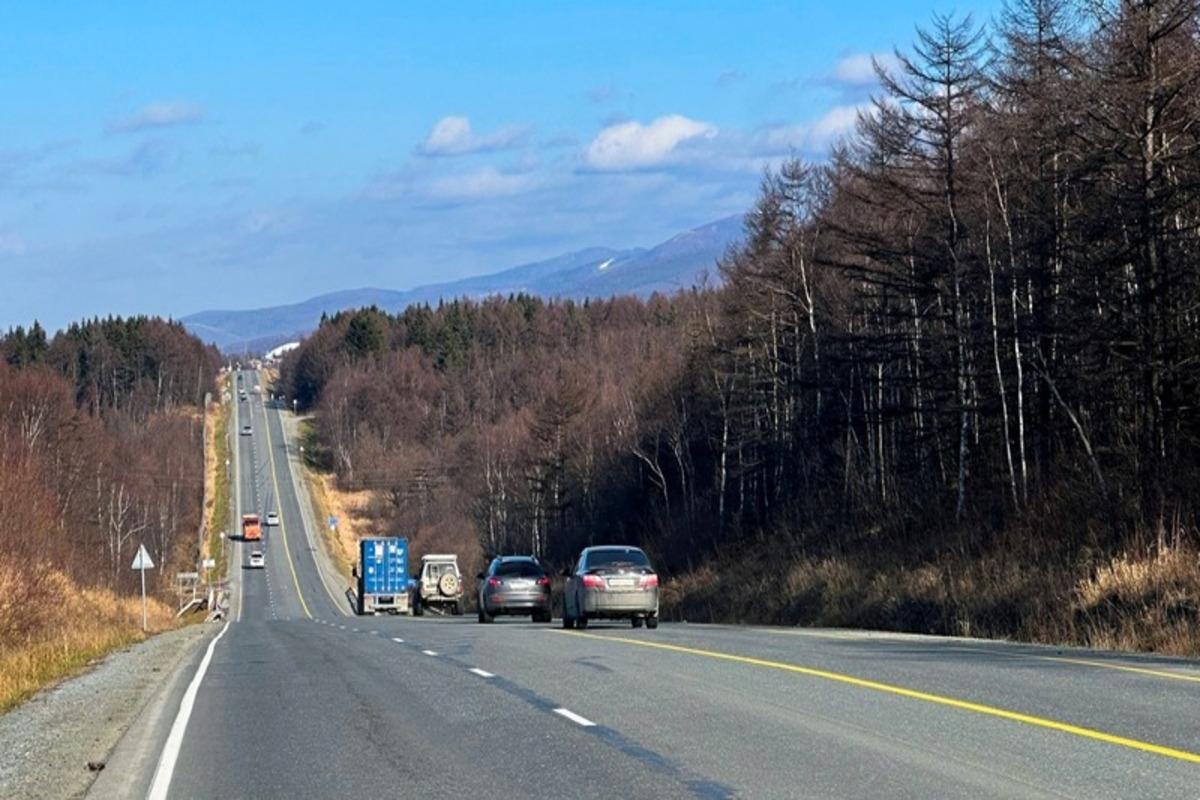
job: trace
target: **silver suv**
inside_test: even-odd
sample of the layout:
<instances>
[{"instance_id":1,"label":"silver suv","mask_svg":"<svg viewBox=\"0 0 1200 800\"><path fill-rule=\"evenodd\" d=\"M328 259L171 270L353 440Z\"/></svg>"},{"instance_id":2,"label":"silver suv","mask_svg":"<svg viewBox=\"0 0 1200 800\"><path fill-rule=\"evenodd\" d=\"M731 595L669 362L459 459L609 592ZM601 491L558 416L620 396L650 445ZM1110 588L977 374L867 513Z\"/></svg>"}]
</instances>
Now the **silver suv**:
<instances>
[{"instance_id":1,"label":"silver suv","mask_svg":"<svg viewBox=\"0 0 1200 800\"><path fill-rule=\"evenodd\" d=\"M657 628L659 607L659 580L645 553L640 548L624 546L588 547L582 551L573 569L565 571L563 628L586 628L590 619L630 619L632 627Z\"/></svg>"},{"instance_id":2,"label":"silver suv","mask_svg":"<svg viewBox=\"0 0 1200 800\"><path fill-rule=\"evenodd\" d=\"M422 557L422 569L415 588L412 606L414 615L422 615L426 606L440 607L456 616L462 614L463 604L463 580L457 564L457 556L452 554L430 554Z\"/></svg>"}]
</instances>

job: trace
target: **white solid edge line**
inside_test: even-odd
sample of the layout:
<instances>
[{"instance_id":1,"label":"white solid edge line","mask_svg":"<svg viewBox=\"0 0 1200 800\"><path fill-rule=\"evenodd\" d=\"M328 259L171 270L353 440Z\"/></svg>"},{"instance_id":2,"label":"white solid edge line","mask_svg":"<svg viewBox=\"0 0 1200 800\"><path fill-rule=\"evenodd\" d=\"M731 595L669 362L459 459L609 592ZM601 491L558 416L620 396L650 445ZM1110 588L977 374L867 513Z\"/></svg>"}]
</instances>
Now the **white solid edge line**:
<instances>
[{"instance_id":1,"label":"white solid edge line","mask_svg":"<svg viewBox=\"0 0 1200 800\"><path fill-rule=\"evenodd\" d=\"M435 651L431 650L422 650L422 653L428 656L436 656L439 654Z\"/></svg>"},{"instance_id":2,"label":"white solid edge line","mask_svg":"<svg viewBox=\"0 0 1200 800\"><path fill-rule=\"evenodd\" d=\"M181 701L178 712L162 750L147 797L150 800L166 800L174 769L180 752L184 736L201 682L211 661L216 644L225 634L231 623L227 623L209 645Z\"/></svg>"},{"instance_id":3,"label":"white solid edge line","mask_svg":"<svg viewBox=\"0 0 1200 800\"><path fill-rule=\"evenodd\" d=\"M478 668L470 668L469 671L478 676L484 678L490 678L495 677L494 674Z\"/></svg>"},{"instance_id":4,"label":"white solid edge line","mask_svg":"<svg viewBox=\"0 0 1200 800\"><path fill-rule=\"evenodd\" d=\"M405 641L401 638L392 638L392 641L401 644Z\"/></svg>"},{"instance_id":5,"label":"white solid edge line","mask_svg":"<svg viewBox=\"0 0 1200 800\"><path fill-rule=\"evenodd\" d=\"M596 726L596 723L565 708L555 708L554 712L559 715L576 723L584 727L591 727Z\"/></svg>"}]
</instances>

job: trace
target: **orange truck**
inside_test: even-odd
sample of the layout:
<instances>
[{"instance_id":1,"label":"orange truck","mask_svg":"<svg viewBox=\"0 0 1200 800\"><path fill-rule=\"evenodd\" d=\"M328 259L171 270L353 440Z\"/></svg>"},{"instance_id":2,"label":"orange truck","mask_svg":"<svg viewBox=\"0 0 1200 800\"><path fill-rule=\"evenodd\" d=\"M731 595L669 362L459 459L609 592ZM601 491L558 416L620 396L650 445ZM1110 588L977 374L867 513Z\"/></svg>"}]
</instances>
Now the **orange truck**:
<instances>
[{"instance_id":1,"label":"orange truck","mask_svg":"<svg viewBox=\"0 0 1200 800\"><path fill-rule=\"evenodd\" d=\"M242 516L242 537L244 541L254 541L262 539L262 531L259 516L256 514L248 514Z\"/></svg>"}]
</instances>

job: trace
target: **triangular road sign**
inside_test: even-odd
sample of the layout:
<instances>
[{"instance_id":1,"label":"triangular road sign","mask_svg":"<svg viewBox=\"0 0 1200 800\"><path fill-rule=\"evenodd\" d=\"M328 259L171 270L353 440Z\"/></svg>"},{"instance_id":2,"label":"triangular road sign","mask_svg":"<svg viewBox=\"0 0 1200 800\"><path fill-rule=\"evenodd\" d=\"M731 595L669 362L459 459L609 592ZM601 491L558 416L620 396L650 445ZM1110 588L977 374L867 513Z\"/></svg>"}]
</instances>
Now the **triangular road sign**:
<instances>
[{"instance_id":1,"label":"triangular road sign","mask_svg":"<svg viewBox=\"0 0 1200 800\"><path fill-rule=\"evenodd\" d=\"M139 549L132 564L131 569L136 570L142 570L154 568L154 564L149 554L144 545L139 545Z\"/></svg>"}]
</instances>

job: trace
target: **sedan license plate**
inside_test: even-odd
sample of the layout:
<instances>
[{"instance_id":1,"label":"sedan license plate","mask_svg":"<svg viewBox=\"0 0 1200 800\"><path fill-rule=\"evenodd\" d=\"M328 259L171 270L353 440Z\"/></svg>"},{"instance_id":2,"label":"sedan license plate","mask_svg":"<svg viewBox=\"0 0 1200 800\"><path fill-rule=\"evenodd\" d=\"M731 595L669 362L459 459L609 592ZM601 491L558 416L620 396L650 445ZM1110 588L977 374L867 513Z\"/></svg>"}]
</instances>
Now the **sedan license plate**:
<instances>
[{"instance_id":1,"label":"sedan license plate","mask_svg":"<svg viewBox=\"0 0 1200 800\"><path fill-rule=\"evenodd\" d=\"M509 582L509 588L516 590L522 590L530 588L533 585L531 580L514 580Z\"/></svg>"},{"instance_id":2,"label":"sedan license plate","mask_svg":"<svg viewBox=\"0 0 1200 800\"><path fill-rule=\"evenodd\" d=\"M608 578L608 585L612 588L626 589L633 588L635 583L633 578Z\"/></svg>"}]
</instances>

